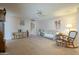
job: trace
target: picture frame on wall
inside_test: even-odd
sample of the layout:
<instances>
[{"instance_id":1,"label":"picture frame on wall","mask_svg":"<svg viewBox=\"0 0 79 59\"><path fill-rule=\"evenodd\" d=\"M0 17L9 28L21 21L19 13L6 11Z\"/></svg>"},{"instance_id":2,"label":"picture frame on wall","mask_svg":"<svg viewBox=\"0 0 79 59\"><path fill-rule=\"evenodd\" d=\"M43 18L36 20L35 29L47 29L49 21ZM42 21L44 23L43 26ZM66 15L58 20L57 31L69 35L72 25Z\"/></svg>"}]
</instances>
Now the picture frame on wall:
<instances>
[{"instance_id":1,"label":"picture frame on wall","mask_svg":"<svg viewBox=\"0 0 79 59\"><path fill-rule=\"evenodd\" d=\"M56 19L55 24L56 29L60 29L61 25L61 20L57 20Z\"/></svg>"},{"instance_id":2,"label":"picture frame on wall","mask_svg":"<svg viewBox=\"0 0 79 59\"><path fill-rule=\"evenodd\" d=\"M25 25L24 21L25 22L24 20L20 20L20 25Z\"/></svg>"}]
</instances>

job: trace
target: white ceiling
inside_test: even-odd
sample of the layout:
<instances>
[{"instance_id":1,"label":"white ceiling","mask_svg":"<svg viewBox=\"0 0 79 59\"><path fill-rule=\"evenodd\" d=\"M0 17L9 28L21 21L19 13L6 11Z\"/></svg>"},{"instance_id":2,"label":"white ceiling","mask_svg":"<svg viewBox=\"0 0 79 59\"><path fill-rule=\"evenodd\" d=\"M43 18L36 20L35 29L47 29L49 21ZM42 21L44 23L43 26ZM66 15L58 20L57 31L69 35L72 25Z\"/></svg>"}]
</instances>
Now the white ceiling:
<instances>
[{"instance_id":1,"label":"white ceiling","mask_svg":"<svg viewBox=\"0 0 79 59\"><path fill-rule=\"evenodd\" d=\"M55 12L57 12L59 10L66 8L79 6L79 4L75 3L77 4L72 3L68 4L70 3L2 3L4 4L0 4L1 7L4 7L8 10L15 13L16 14L20 16L26 18L24 19L28 18L26 19L30 18L31 20L31 18L36 19L38 19L41 18L39 19L43 18L47 18L45 17L49 18L53 17ZM42 16L38 16L37 12L38 14L38 10L40 10L41 11L43 15Z\"/></svg>"}]
</instances>

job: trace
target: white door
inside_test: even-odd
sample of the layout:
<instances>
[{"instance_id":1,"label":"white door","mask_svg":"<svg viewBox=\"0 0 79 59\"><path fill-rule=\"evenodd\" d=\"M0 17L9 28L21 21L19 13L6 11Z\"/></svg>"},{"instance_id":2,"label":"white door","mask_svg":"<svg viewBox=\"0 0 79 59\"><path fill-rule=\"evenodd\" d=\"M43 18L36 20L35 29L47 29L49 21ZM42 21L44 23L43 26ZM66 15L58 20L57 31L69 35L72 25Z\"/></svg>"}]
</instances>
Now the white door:
<instances>
[{"instance_id":1,"label":"white door","mask_svg":"<svg viewBox=\"0 0 79 59\"><path fill-rule=\"evenodd\" d=\"M36 21L32 21L30 24L31 29L31 33L32 35L36 35L37 33L37 25Z\"/></svg>"}]
</instances>

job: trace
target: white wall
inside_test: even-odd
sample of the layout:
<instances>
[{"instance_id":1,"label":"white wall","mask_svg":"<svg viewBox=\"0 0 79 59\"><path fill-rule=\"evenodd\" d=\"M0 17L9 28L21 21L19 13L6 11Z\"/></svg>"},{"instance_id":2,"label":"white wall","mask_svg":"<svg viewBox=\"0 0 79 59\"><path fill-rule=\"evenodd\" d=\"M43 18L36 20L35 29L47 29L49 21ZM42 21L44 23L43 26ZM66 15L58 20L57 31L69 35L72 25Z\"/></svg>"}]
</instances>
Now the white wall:
<instances>
[{"instance_id":1,"label":"white wall","mask_svg":"<svg viewBox=\"0 0 79 59\"><path fill-rule=\"evenodd\" d=\"M78 36L78 40L79 38L79 7L77 10L77 26Z\"/></svg>"},{"instance_id":2,"label":"white wall","mask_svg":"<svg viewBox=\"0 0 79 59\"><path fill-rule=\"evenodd\" d=\"M68 24L69 23L73 25L73 28L77 29L76 28L76 13L75 15L76 9L75 10L76 6L75 8L71 7L68 7L67 9L68 4L66 7L67 8L60 8L59 5L55 5L49 4L37 4L39 5L35 4L34 5L32 4L25 5L27 4L23 5L21 9L23 10L23 14L22 15L27 18L23 18L24 21L25 19L25 25L20 27L19 24L19 23L21 19L12 12L8 11L10 12L6 12L8 13L6 17L5 28L5 38L7 39L11 39L12 37L12 33L18 31L19 28L22 28L22 31L26 32L24 31L29 30L29 31L31 34L30 21L31 23L30 19L26 19L28 18L32 18L37 19L36 24L36 30L40 29L51 30L56 30L54 22L55 20L59 20L60 18L61 22L61 26L62 24L61 29L61 31L64 31L65 29L65 24ZM43 11L44 16L41 16L41 17L37 15L37 11L40 10L41 10L42 13ZM60 5L61 6L65 7L64 6L64 5ZM13 10L15 11L14 7ZM53 18L54 16L55 18L56 19ZM35 31L34 29L34 31L33 34Z\"/></svg>"},{"instance_id":3,"label":"white wall","mask_svg":"<svg viewBox=\"0 0 79 59\"><path fill-rule=\"evenodd\" d=\"M23 31L26 32L24 31L29 30L30 33L31 31L30 24L30 20L32 18L37 20L36 25L37 29L36 27L36 30L39 29L52 30L57 30L55 27L55 23L54 22L55 20L59 20L60 18L61 22L61 26L62 24L60 31L64 31L65 29L65 25L69 23L73 25L73 28L76 28L76 23L75 18L76 20L76 13L75 15L76 9L76 5L74 4L24 4L20 5L22 11L21 15L26 18L23 18L24 21L25 19L25 25L23 26L21 26ZM41 11L43 15L41 16L40 17L37 13L39 9ZM54 16L55 18L56 19L53 18ZM35 30L33 31L34 33L35 31ZM26 19L29 18L30 18L30 19Z\"/></svg>"},{"instance_id":4,"label":"white wall","mask_svg":"<svg viewBox=\"0 0 79 59\"><path fill-rule=\"evenodd\" d=\"M24 25L20 27L22 27L22 31L25 32L28 30L30 31L30 20L26 19L24 19Z\"/></svg>"},{"instance_id":5,"label":"white wall","mask_svg":"<svg viewBox=\"0 0 79 59\"><path fill-rule=\"evenodd\" d=\"M66 32L66 28L67 30L66 25L67 24L71 24L72 26L71 30L72 29L76 29L77 31L77 13L76 12L74 13L67 13L65 16L64 14L60 15L60 18L58 13L58 16L54 17L56 18L52 18L42 19L42 18L39 20L37 20L35 21L36 27L32 32L31 29L30 25L31 21L29 19L25 21L25 25L22 27L23 31L29 30L31 32L29 33L36 34L34 33L38 34L37 30L38 31L40 29L49 30L53 31L54 30L62 32ZM61 28L60 29L56 29L55 24L56 19L57 20L61 20ZM63 13L62 10L61 13ZM65 10L66 10L66 9L65 8ZM65 12L64 11L64 13L65 13Z\"/></svg>"},{"instance_id":6,"label":"white wall","mask_svg":"<svg viewBox=\"0 0 79 59\"><path fill-rule=\"evenodd\" d=\"M55 20L49 19L45 20L39 20L38 23L38 27L39 29L50 30L55 30L55 26L54 21Z\"/></svg>"},{"instance_id":7,"label":"white wall","mask_svg":"<svg viewBox=\"0 0 79 59\"><path fill-rule=\"evenodd\" d=\"M25 32L28 30L29 32L29 34L33 34L36 35L37 33L38 25L37 21L35 21L32 23L36 25L35 26L32 30L31 27L31 20L29 19L27 19L23 22L25 22L25 25L22 26L22 31Z\"/></svg>"},{"instance_id":8,"label":"white wall","mask_svg":"<svg viewBox=\"0 0 79 59\"><path fill-rule=\"evenodd\" d=\"M58 11L58 14L56 11L55 16L55 18L51 18L39 20L38 23L39 24L38 27L40 29L48 30L52 30L53 31L54 30L62 32L66 32L67 28L66 26L67 24L71 24L72 26L71 30L72 29L75 30L73 29L77 30L77 12L76 14L77 10L76 11L77 7L76 9L72 8L73 12L69 9L71 8L67 8L65 9L60 9L62 10ZM56 29L54 21L56 20L61 20L61 28L60 29ZM70 12L66 12L69 11L70 10ZM63 10L65 11L62 11Z\"/></svg>"},{"instance_id":9,"label":"white wall","mask_svg":"<svg viewBox=\"0 0 79 59\"><path fill-rule=\"evenodd\" d=\"M76 7L74 8L75 7L72 7L68 8L62 9L55 14L55 15L59 17L58 19L60 19L62 21L61 26L62 24L61 29L62 33L63 31L67 30L67 29L66 25L69 24L71 24L72 25L71 30L77 30L77 8Z\"/></svg>"},{"instance_id":10,"label":"white wall","mask_svg":"<svg viewBox=\"0 0 79 59\"><path fill-rule=\"evenodd\" d=\"M6 16L5 27L5 39L7 40L12 39L12 34L13 32L17 32L20 27L19 22L20 24L20 18L16 16L12 13L11 12L7 12Z\"/></svg>"}]
</instances>

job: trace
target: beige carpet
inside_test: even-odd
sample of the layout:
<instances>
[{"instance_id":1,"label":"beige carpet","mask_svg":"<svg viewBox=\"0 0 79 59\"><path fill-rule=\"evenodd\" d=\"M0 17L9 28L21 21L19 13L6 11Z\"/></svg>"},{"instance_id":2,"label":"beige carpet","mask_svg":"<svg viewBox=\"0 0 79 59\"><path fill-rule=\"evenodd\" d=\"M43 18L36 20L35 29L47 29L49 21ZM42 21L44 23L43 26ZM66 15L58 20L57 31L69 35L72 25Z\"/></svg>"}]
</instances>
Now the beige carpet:
<instances>
[{"instance_id":1,"label":"beige carpet","mask_svg":"<svg viewBox=\"0 0 79 59\"><path fill-rule=\"evenodd\" d=\"M6 42L7 46L6 50L6 54L17 55L75 55L79 54L79 48L68 48L60 47L56 46L56 44L54 40L51 40L46 38L34 36L29 37L31 38L19 39L7 40Z\"/></svg>"}]
</instances>

